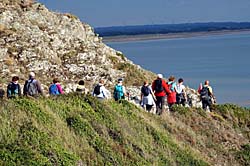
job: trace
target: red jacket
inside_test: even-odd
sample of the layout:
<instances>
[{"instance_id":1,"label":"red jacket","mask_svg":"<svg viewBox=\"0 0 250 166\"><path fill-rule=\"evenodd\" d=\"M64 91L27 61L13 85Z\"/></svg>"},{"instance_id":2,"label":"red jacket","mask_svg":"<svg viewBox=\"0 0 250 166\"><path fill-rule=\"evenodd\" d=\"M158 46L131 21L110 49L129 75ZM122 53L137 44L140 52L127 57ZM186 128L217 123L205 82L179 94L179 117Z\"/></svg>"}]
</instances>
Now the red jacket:
<instances>
[{"instance_id":1,"label":"red jacket","mask_svg":"<svg viewBox=\"0 0 250 166\"><path fill-rule=\"evenodd\" d=\"M168 85L166 84L165 80L161 79L162 81L162 85L164 90L160 92L155 92L155 80L152 84L152 89L155 95L155 96L160 97L165 96L170 93L171 93L171 92Z\"/></svg>"},{"instance_id":2,"label":"red jacket","mask_svg":"<svg viewBox=\"0 0 250 166\"><path fill-rule=\"evenodd\" d=\"M172 92L168 94L167 99L168 104L171 104L176 103L176 91L174 90L175 91L170 91ZM167 83L167 84L170 90L171 87L171 84L169 83Z\"/></svg>"}]
</instances>

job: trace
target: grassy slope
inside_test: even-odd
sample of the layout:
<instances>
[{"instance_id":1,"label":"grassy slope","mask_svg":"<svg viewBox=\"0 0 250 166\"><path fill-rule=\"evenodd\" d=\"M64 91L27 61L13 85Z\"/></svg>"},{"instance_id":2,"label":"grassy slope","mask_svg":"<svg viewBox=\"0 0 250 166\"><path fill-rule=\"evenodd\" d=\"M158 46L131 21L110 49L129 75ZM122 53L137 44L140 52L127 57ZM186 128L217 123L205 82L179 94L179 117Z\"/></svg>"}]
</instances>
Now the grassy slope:
<instances>
[{"instance_id":1,"label":"grassy slope","mask_svg":"<svg viewBox=\"0 0 250 166\"><path fill-rule=\"evenodd\" d=\"M79 96L67 95L52 99L45 99L33 100L24 98L15 100L5 101L1 101L0 116L1 125L0 130L0 165L75 165L79 164L96 165L209 165L221 162L219 159L221 156L224 163L233 163L237 165L244 164L248 164L249 154L249 110L245 110L231 105L217 106L220 113L214 113L212 116L204 114L201 110L190 110L176 107L176 111L170 115L165 115L161 117L147 113L126 101L120 104L113 101L101 102L89 96ZM228 142L232 147L226 144L221 143ZM223 129L221 134L219 129Z\"/></svg>"}]
</instances>

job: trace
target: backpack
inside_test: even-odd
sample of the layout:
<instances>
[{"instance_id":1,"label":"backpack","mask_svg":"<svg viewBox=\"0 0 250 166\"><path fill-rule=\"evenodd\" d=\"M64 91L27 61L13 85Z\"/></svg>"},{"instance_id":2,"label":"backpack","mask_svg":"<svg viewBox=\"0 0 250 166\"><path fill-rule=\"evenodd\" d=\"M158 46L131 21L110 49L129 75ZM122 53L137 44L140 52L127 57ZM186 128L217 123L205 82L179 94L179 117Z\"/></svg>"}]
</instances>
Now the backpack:
<instances>
[{"instance_id":1,"label":"backpack","mask_svg":"<svg viewBox=\"0 0 250 166\"><path fill-rule=\"evenodd\" d=\"M209 98L209 91L208 87L203 87L200 91L200 99L203 100L209 100L210 96Z\"/></svg>"},{"instance_id":2,"label":"backpack","mask_svg":"<svg viewBox=\"0 0 250 166\"><path fill-rule=\"evenodd\" d=\"M122 85L116 85L114 91L114 99L117 100L124 98L123 88Z\"/></svg>"},{"instance_id":3,"label":"backpack","mask_svg":"<svg viewBox=\"0 0 250 166\"><path fill-rule=\"evenodd\" d=\"M150 93L150 88L147 86L142 86L141 91L144 96L148 96Z\"/></svg>"},{"instance_id":4,"label":"backpack","mask_svg":"<svg viewBox=\"0 0 250 166\"><path fill-rule=\"evenodd\" d=\"M12 82L7 86L7 90L8 98L14 97L19 95L19 85Z\"/></svg>"},{"instance_id":5,"label":"backpack","mask_svg":"<svg viewBox=\"0 0 250 166\"><path fill-rule=\"evenodd\" d=\"M94 89L94 94L96 95L100 95L101 93L100 88L102 87L100 85L96 85Z\"/></svg>"},{"instance_id":6,"label":"backpack","mask_svg":"<svg viewBox=\"0 0 250 166\"><path fill-rule=\"evenodd\" d=\"M170 91L173 92L175 91L173 84L176 82L172 82L168 84L169 86Z\"/></svg>"},{"instance_id":7,"label":"backpack","mask_svg":"<svg viewBox=\"0 0 250 166\"><path fill-rule=\"evenodd\" d=\"M36 80L28 80L26 83L25 88L26 94L32 96L38 95L38 91L36 83Z\"/></svg>"},{"instance_id":8,"label":"backpack","mask_svg":"<svg viewBox=\"0 0 250 166\"><path fill-rule=\"evenodd\" d=\"M49 88L49 94L52 95L56 95L60 94L58 88L56 84L52 84Z\"/></svg>"},{"instance_id":9,"label":"backpack","mask_svg":"<svg viewBox=\"0 0 250 166\"><path fill-rule=\"evenodd\" d=\"M161 79L157 79L156 81L155 79L155 91L158 92L162 92L164 90L162 84L162 80Z\"/></svg>"}]
</instances>

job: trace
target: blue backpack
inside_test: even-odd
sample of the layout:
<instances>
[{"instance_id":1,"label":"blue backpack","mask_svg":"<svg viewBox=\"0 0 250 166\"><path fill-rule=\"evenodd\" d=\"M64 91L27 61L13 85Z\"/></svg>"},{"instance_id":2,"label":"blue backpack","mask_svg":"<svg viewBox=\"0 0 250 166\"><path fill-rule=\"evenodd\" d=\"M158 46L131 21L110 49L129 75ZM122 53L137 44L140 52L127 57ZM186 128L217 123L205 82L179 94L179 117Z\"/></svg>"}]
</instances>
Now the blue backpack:
<instances>
[{"instance_id":1,"label":"blue backpack","mask_svg":"<svg viewBox=\"0 0 250 166\"><path fill-rule=\"evenodd\" d=\"M19 95L19 87L20 89L19 84L15 84L11 82L7 87L7 97L9 98L13 98Z\"/></svg>"},{"instance_id":2,"label":"blue backpack","mask_svg":"<svg viewBox=\"0 0 250 166\"><path fill-rule=\"evenodd\" d=\"M114 91L114 98L115 100L119 100L124 98L124 95L122 85L116 85Z\"/></svg>"},{"instance_id":3,"label":"blue backpack","mask_svg":"<svg viewBox=\"0 0 250 166\"><path fill-rule=\"evenodd\" d=\"M49 88L49 94L52 95L59 95L60 94L56 84L52 84Z\"/></svg>"}]
</instances>

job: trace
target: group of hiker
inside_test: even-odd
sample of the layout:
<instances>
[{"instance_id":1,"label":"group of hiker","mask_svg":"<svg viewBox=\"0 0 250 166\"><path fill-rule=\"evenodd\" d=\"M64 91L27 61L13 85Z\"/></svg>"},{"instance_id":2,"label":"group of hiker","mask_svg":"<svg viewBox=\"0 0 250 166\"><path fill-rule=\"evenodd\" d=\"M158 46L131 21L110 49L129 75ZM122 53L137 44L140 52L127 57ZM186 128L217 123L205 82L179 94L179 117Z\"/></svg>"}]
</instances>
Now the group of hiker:
<instances>
[{"instance_id":1,"label":"group of hiker","mask_svg":"<svg viewBox=\"0 0 250 166\"><path fill-rule=\"evenodd\" d=\"M44 95L43 90L40 83L36 78L35 80L35 74L34 72L30 72L29 74L29 78L25 81L25 83L23 87L23 95L29 97L33 97L35 98L39 96L43 96ZM7 92L7 98L11 99L12 98L16 98L22 96L21 91L21 87L19 83L18 84L19 78L18 76L13 76L11 82L8 84L6 94ZM54 78L52 83L49 88L49 91L50 95L55 95L64 94L64 92L59 82L58 78ZM0 89L0 98L3 98L5 91L2 89Z\"/></svg>"},{"instance_id":2,"label":"group of hiker","mask_svg":"<svg viewBox=\"0 0 250 166\"><path fill-rule=\"evenodd\" d=\"M157 74L157 77L153 82L151 86L146 80L141 88L141 104L149 113L154 105L156 106L156 114L161 115L168 105L168 107L170 111L172 110L172 106L176 104L184 106L187 104L187 99L186 89L184 85L184 80L181 78L179 78L177 83L175 82L175 78L174 76L170 76L167 82L163 79L163 75L161 74ZM202 85L199 87L198 92L200 95L200 99L202 103L202 106L204 110L211 110L211 107L214 101L215 102L215 96L213 95L212 88L209 84L209 80L206 80L204 86ZM166 102L167 100L167 104L166 106Z\"/></svg>"},{"instance_id":3,"label":"group of hiker","mask_svg":"<svg viewBox=\"0 0 250 166\"><path fill-rule=\"evenodd\" d=\"M183 85L184 81L181 77L176 84L175 80L175 76L170 76L168 80L169 81L165 81L162 74L157 74L157 78L152 82L152 85L147 81L144 82L141 88L140 103L142 107L149 112L150 112L155 105L156 109L156 114L161 115L164 110L168 107L171 112L171 110L173 105L177 104L184 106L187 104L187 100L186 87ZM30 71L29 77L25 82L23 89L23 95L25 96L36 97L44 94L41 85L39 81L35 79L35 73ZM207 79L204 84L205 85L200 85L198 90L202 104L203 109L211 109L211 105L213 104L215 97L213 94L212 88L209 84L209 82ZM103 79L100 79L98 84L94 86L93 90L91 95L101 100L111 98L111 94L109 90L106 89L105 84ZM7 98L15 98L21 95L21 87L18 82L19 78L18 76L14 76L10 82L7 87ZM113 97L115 101L120 101L129 95L123 85L123 79L119 78L114 88ZM61 86L58 78L54 78L53 81L49 87L49 94L53 96L64 94L64 92ZM75 90L76 92L86 94L90 92L85 88L84 81L80 80ZM5 91L0 87L0 98L3 98Z\"/></svg>"}]
</instances>

